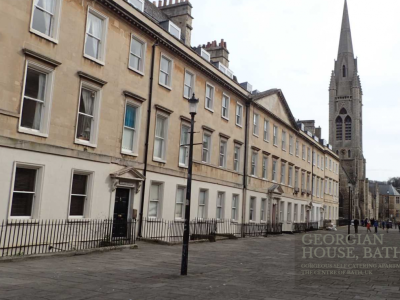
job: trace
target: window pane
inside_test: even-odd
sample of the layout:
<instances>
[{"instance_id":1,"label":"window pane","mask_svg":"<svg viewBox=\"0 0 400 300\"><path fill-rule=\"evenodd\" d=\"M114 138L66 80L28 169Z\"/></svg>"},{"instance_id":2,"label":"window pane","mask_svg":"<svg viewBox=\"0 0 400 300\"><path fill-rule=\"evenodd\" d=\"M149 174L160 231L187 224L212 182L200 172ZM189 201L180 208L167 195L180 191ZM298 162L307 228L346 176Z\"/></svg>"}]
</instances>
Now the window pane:
<instances>
[{"instance_id":1,"label":"window pane","mask_svg":"<svg viewBox=\"0 0 400 300\"><path fill-rule=\"evenodd\" d=\"M132 68L136 70L140 70L140 59L135 56L131 54L130 57L129 63L131 68Z\"/></svg>"},{"instance_id":2,"label":"window pane","mask_svg":"<svg viewBox=\"0 0 400 300\"><path fill-rule=\"evenodd\" d=\"M183 146L180 147L179 158L179 164L186 165L187 152L188 148Z\"/></svg>"},{"instance_id":3,"label":"window pane","mask_svg":"<svg viewBox=\"0 0 400 300\"><path fill-rule=\"evenodd\" d=\"M160 116L157 116L156 125L156 136L159 137L164 137L164 133L165 119Z\"/></svg>"},{"instance_id":4,"label":"window pane","mask_svg":"<svg viewBox=\"0 0 400 300\"><path fill-rule=\"evenodd\" d=\"M92 122L93 118L91 117L85 116L80 114L78 118L78 121L77 138L83 140L90 141L91 133Z\"/></svg>"},{"instance_id":5,"label":"window pane","mask_svg":"<svg viewBox=\"0 0 400 300\"><path fill-rule=\"evenodd\" d=\"M100 40L102 36L103 26L103 20L96 16L91 13L89 13L88 18L87 32L94 36L95 37Z\"/></svg>"},{"instance_id":6,"label":"window pane","mask_svg":"<svg viewBox=\"0 0 400 300\"><path fill-rule=\"evenodd\" d=\"M87 38L85 48L85 54L86 54L97 59L99 58L99 47L100 43L99 40L96 39L90 36L87 36Z\"/></svg>"},{"instance_id":7,"label":"window pane","mask_svg":"<svg viewBox=\"0 0 400 300\"><path fill-rule=\"evenodd\" d=\"M22 114L21 121L21 126L24 127L33 129L38 130L40 130L41 119L42 111L43 104L39 102L31 100L25 98L23 104Z\"/></svg>"},{"instance_id":8,"label":"window pane","mask_svg":"<svg viewBox=\"0 0 400 300\"><path fill-rule=\"evenodd\" d=\"M34 195L35 194L27 194L15 193L14 191L12 202L11 212L11 216L27 216L27 217L31 216L33 199Z\"/></svg>"},{"instance_id":9,"label":"window pane","mask_svg":"<svg viewBox=\"0 0 400 300\"><path fill-rule=\"evenodd\" d=\"M142 44L138 41L137 40L132 38L131 45L131 53L141 58L142 56Z\"/></svg>"},{"instance_id":10,"label":"window pane","mask_svg":"<svg viewBox=\"0 0 400 300\"><path fill-rule=\"evenodd\" d=\"M160 73L160 83L165 84L163 85L168 85L168 77L165 73L161 72Z\"/></svg>"},{"instance_id":11,"label":"window pane","mask_svg":"<svg viewBox=\"0 0 400 300\"><path fill-rule=\"evenodd\" d=\"M126 106L125 121L125 126L128 127L133 128L137 128L135 127L136 115L136 107L130 106L132 105L128 105Z\"/></svg>"},{"instance_id":12,"label":"window pane","mask_svg":"<svg viewBox=\"0 0 400 300\"><path fill-rule=\"evenodd\" d=\"M55 4L55 2L58 0L37 0L36 6L40 7L41 8L46 11L51 13L54 14Z\"/></svg>"},{"instance_id":13,"label":"window pane","mask_svg":"<svg viewBox=\"0 0 400 300\"><path fill-rule=\"evenodd\" d=\"M169 74L169 67L170 61L163 57L161 59L161 70L168 74Z\"/></svg>"},{"instance_id":14,"label":"window pane","mask_svg":"<svg viewBox=\"0 0 400 300\"><path fill-rule=\"evenodd\" d=\"M82 88L81 95L79 112L89 115L93 116L95 92Z\"/></svg>"},{"instance_id":15,"label":"window pane","mask_svg":"<svg viewBox=\"0 0 400 300\"><path fill-rule=\"evenodd\" d=\"M134 130L128 129L129 128L124 128L123 133L123 140L122 145L123 149L127 149L128 150L133 151L134 134Z\"/></svg>"},{"instance_id":16,"label":"window pane","mask_svg":"<svg viewBox=\"0 0 400 300\"><path fill-rule=\"evenodd\" d=\"M53 17L48 13L36 7L35 8L32 23L32 28L48 36L51 36L52 32L52 27Z\"/></svg>"},{"instance_id":17,"label":"window pane","mask_svg":"<svg viewBox=\"0 0 400 300\"><path fill-rule=\"evenodd\" d=\"M160 158L162 158L162 151L163 145L163 141L159 139L155 139L154 156Z\"/></svg>"},{"instance_id":18,"label":"window pane","mask_svg":"<svg viewBox=\"0 0 400 300\"><path fill-rule=\"evenodd\" d=\"M206 193L205 191L201 191L199 197L199 204L204 205L205 205L206 197Z\"/></svg>"},{"instance_id":19,"label":"window pane","mask_svg":"<svg viewBox=\"0 0 400 300\"><path fill-rule=\"evenodd\" d=\"M37 170L33 169L19 168L17 166L16 170L14 187L14 191L18 191L33 192L35 191L36 176Z\"/></svg>"},{"instance_id":20,"label":"window pane","mask_svg":"<svg viewBox=\"0 0 400 300\"><path fill-rule=\"evenodd\" d=\"M151 187L151 200L158 200L160 199L159 194L160 190L160 186L156 184L153 184Z\"/></svg>"},{"instance_id":21,"label":"window pane","mask_svg":"<svg viewBox=\"0 0 400 300\"><path fill-rule=\"evenodd\" d=\"M153 202L155 201L151 202L150 201L149 207L149 211L148 216L151 217L157 217L158 206L158 202Z\"/></svg>"},{"instance_id":22,"label":"window pane","mask_svg":"<svg viewBox=\"0 0 400 300\"><path fill-rule=\"evenodd\" d=\"M71 194L86 195L87 181L87 175L75 174L74 173L73 178L72 190Z\"/></svg>"},{"instance_id":23,"label":"window pane","mask_svg":"<svg viewBox=\"0 0 400 300\"><path fill-rule=\"evenodd\" d=\"M70 212L70 216L83 216L84 212L84 206L86 197L84 196L71 196Z\"/></svg>"},{"instance_id":24,"label":"window pane","mask_svg":"<svg viewBox=\"0 0 400 300\"><path fill-rule=\"evenodd\" d=\"M25 92L25 96L44 101L45 97L46 75L39 72L30 68L27 69L26 79Z\"/></svg>"},{"instance_id":25,"label":"window pane","mask_svg":"<svg viewBox=\"0 0 400 300\"><path fill-rule=\"evenodd\" d=\"M169 32L174 36L179 39L180 39L180 35L179 30L178 30L174 27L173 26L169 26Z\"/></svg>"},{"instance_id":26,"label":"window pane","mask_svg":"<svg viewBox=\"0 0 400 300\"><path fill-rule=\"evenodd\" d=\"M190 98L191 94L191 88L185 85L184 88L184 96L188 98Z\"/></svg>"}]
</instances>

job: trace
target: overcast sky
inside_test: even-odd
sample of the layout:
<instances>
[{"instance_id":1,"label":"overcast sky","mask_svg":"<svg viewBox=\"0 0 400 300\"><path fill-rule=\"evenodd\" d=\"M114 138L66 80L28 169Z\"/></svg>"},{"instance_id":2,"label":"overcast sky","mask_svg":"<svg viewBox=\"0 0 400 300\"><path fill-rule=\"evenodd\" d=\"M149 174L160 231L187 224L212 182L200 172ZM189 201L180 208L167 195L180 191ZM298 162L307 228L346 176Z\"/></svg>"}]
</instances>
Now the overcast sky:
<instances>
[{"instance_id":1,"label":"overcast sky","mask_svg":"<svg viewBox=\"0 0 400 300\"><path fill-rule=\"evenodd\" d=\"M329 118L328 105L329 99L328 88L338 49L344 0L190 0L193 6L193 27L192 42L193 46L224 38L230 53L230 67L241 82L247 81L260 91L279 87L283 92L296 119L316 119L316 126L321 126L323 138L329 139L328 122ZM358 59L359 72L363 89L364 116L364 155L367 160L367 177L372 180L386 180L391 177L400 175L400 0L348 0L349 11L354 51Z\"/></svg>"}]
</instances>

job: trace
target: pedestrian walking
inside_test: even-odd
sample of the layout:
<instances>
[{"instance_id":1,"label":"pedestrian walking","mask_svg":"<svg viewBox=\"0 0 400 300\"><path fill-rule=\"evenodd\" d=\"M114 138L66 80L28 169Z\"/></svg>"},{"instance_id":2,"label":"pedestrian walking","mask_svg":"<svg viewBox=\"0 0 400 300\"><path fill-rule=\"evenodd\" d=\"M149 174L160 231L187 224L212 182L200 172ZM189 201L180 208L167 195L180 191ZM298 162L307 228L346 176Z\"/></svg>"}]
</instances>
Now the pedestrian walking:
<instances>
[{"instance_id":1,"label":"pedestrian walking","mask_svg":"<svg viewBox=\"0 0 400 300\"><path fill-rule=\"evenodd\" d=\"M378 221L375 220L374 222L375 232L376 234L378 231Z\"/></svg>"},{"instance_id":2,"label":"pedestrian walking","mask_svg":"<svg viewBox=\"0 0 400 300\"><path fill-rule=\"evenodd\" d=\"M385 229L385 221L382 221L381 223L382 229Z\"/></svg>"},{"instance_id":3,"label":"pedestrian walking","mask_svg":"<svg viewBox=\"0 0 400 300\"><path fill-rule=\"evenodd\" d=\"M366 227L369 221L368 218L365 218L364 224L365 224Z\"/></svg>"},{"instance_id":4,"label":"pedestrian walking","mask_svg":"<svg viewBox=\"0 0 400 300\"><path fill-rule=\"evenodd\" d=\"M386 222L386 224L387 234L389 231L389 226L390 226L389 222Z\"/></svg>"},{"instance_id":5,"label":"pedestrian walking","mask_svg":"<svg viewBox=\"0 0 400 300\"><path fill-rule=\"evenodd\" d=\"M355 219L354 222L355 233L358 234L358 232L359 220L357 219Z\"/></svg>"},{"instance_id":6,"label":"pedestrian walking","mask_svg":"<svg viewBox=\"0 0 400 300\"><path fill-rule=\"evenodd\" d=\"M371 226L370 222L367 222L367 226L366 224L367 228L367 233L370 232L372 233L370 228Z\"/></svg>"}]
</instances>

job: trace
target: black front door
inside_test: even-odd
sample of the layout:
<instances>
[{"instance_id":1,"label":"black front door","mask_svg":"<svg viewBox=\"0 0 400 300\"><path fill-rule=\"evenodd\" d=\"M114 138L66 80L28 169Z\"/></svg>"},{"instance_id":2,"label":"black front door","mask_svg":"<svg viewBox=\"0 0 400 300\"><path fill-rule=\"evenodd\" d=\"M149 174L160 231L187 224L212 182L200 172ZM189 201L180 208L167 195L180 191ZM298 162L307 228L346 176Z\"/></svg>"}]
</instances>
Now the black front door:
<instances>
[{"instance_id":1,"label":"black front door","mask_svg":"<svg viewBox=\"0 0 400 300\"><path fill-rule=\"evenodd\" d=\"M127 225L128 217L129 201L130 189L125 189L117 188L116 193L114 210L113 223L113 237L127 237L127 233L128 223Z\"/></svg>"}]
</instances>

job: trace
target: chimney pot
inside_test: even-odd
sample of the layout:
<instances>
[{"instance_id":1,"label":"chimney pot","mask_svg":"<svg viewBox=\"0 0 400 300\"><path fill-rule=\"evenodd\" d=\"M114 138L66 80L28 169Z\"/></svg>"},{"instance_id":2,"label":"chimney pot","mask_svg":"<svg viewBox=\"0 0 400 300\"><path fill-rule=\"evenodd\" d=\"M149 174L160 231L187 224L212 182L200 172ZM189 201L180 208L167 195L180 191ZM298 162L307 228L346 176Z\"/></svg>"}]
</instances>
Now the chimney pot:
<instances>
[{"instance_id":1,"label":"chimney pot","mask_svg":"<svg viewBox=\"0 0 400 300\"><path fill-rule=\"evenodd\" d=\"M163 5L163 6L167 6L167 0L164 0Z\"/></svg>"},{"instance_id":2,"label":"chimney pot","mask_svg":"<svg viewBox=\"0 0 400 300\"><path fill-rule=\"evenodd\" d=\"M161 7L162 5L162 0L159 0L158 3L158 7Z\"/></svg>"},{"instance_id":3,"label":"chimney pot","mask_svg":"<svg viewBox=\"0 0 400 300\"><path fill-rule=\"evenodd\" d=\"M157 5L156 1L151 2L153 3L153 5L157 6Z\"/></svg>"}]
</instances>

